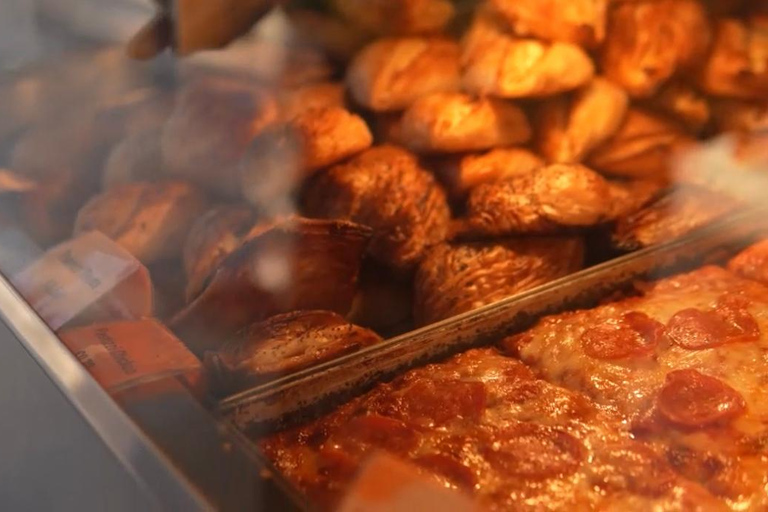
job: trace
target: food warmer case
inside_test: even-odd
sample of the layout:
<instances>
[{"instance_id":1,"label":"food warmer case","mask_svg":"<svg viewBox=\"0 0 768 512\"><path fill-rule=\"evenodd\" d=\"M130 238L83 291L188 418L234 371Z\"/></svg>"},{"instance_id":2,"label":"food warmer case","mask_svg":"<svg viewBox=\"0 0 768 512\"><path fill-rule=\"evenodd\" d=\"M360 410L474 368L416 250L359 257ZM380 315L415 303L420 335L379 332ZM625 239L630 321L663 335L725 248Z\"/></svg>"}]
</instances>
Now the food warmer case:
<instances>
[{"instance_id":1,"label":"food warmer case","mask_svg":"<svg viewBox=\"0 0 768 512\"><path fill-rule=\"evenodd\" d=\"M768 358L768 129L768 4L735 0L253 0L68 2L0 5L0 115L0 328L4 416L2 508L12 510L414 510L429 506L449 510L762 510L768 507Z\"/></svg>"}]
</instances>

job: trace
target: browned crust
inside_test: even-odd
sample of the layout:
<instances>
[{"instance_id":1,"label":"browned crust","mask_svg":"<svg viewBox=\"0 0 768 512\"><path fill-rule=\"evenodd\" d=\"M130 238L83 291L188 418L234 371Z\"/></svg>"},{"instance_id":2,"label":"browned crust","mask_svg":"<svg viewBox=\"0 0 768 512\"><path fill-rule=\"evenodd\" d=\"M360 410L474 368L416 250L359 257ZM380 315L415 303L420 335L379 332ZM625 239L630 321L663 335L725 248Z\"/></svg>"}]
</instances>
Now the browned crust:
<instances>
[{"instance_id":1,"label":"browned crust","mask_svg":"<svg viewBox=\"0 0 768 512\"><path fill-rule=\"evenodd\" d=\"M583 266L584 242L580 237L562 237L509 239L487 242L440 244L429 251L420 265L415 280L415 298L414 315L418 325L426 325L497 301L579 270Z\"/></svg>"},{"instance_id":2,"label":"browned crust","mask_svg":"<svg viewBox=\"0 0 768 512\"><path fill-rule=\"evenodd\" d=\"M351 222L304 219L299 217L283 221L251 238L224 259L201 294L171 320L170 326L198 354L217 347L231 335L251 323L279 313L296 310L319 309L345 314L349 311L356 292L359 269L371 235L371 229Z\"/></svg>"},{"instance_id":3,"label":"browned crust","mask_svg":"<svg viewBox=\"0 0 768 512\"><path fill-rule=\"evenodd\" d=\"M333 311L296 311L274 316L249 326L219 350L207 353L205 359L206 365L213 370L223 391L230 393L242 390L263 381L298 371L380 342L381 338L370 330L352 324Z\"/></svg>"},{"instance_id":4,"label":"browned crust","mask_svg":"<svg viewBox=\"0 0 768 512\"><path fill-rule=\"evenodd\" d=\"M303 198L304 211L312 217L346 219L372 227L374 232L369 251L375 259L397 270L407 272L414 268L422 256L426 248L446 238L450 214L445 194L432 175L421 167L412 154L394 146L377 146L342 164L321 173L305 187Z\"/></svg>"}]
</instances>

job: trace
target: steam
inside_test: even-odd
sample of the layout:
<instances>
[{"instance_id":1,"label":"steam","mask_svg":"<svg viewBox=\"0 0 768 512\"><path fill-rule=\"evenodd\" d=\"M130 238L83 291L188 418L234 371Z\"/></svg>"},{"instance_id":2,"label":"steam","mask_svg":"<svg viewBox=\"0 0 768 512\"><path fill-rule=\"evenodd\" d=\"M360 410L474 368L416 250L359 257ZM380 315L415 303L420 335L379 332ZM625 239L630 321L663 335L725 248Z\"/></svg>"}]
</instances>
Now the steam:
<instances>
[{"instance_id":1,"label":"steam","mask_svg":"<svg viewBox=\"0 0 768 512\"><path fill-rule=\"evenodd\" d=\"M37 182L43 187L67 189L67 198L50 207L62 229L42 237L29 228L22 204L39 191L0 194L0 239L7 241L0 250L0 270L13 275L34 260L43 250L72 236L72 219L84 202L104 188L131 181L178 179L193 181L219 202L247 202L237 174L222 177L216 165L209 167L209 180L195 180L184 174L170 174L160 143L169 118L179 111L178 94L193 84L212 77L237 80L277 98L285 86L280 80L292 56L288 46L294 38L282 13L269 14L249 35L222 50L206 51L180 61L166 55L149 62L137 62L126 58L123 43L152 16L154 9L151 0L0 0L0 122L0 167ZM264 220L297 212L291 186L285 181L295 178L298 155L281 155L281 169L271 169L253 182L250 199ZM260 278L279 288L285 286L288 256L271 258L259 272ZM201 137L227 142L228 127L205 122L205 114L194 124ZM217 180L230 182L235 194L223 194L214 186ZM211 162L216 162L220 145L210 144ZM47 190L39 196L40 201L50 201L56 190ZM63 175L72 175L72 182L58 183ZM249 152L247 144L239 158L244 161ZM209 108L220 108L222 104L214 102Z\"/></svg>"},{"instance_id":2,"label":"steam","mask_svg":"<svg viewBox=\"0 0 768 512\"><path fill-rule=\"evenodd\" d=\"M727 133L692 147L677 155L674 161L674 181L678 183L694 183L721 192L738 200L746 206L765 208L768 197L768 134L741 134Z\"/></svg>"}]
</instances>

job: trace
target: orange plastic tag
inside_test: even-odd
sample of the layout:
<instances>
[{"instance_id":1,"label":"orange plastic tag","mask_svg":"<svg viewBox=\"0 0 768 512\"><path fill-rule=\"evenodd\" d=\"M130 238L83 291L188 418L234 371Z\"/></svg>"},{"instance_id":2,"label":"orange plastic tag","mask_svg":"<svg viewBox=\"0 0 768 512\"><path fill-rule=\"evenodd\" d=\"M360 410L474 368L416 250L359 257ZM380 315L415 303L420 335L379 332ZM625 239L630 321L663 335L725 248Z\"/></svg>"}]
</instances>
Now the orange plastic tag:
<instances>
[{"instance_id":1,"label":"orange plastic tag","mask_svg":"<svg viewBox=\"0 0 768 512\"><path fill-rule=\"evenodd\" d=\"M201 362L164 326L157 320L148 318L136 321L122 321L98 324L65 330L60 333L60 339L104 388L111 392L119 391L135 385L170 376L181 377L195 392L201 392L203 388Z\"/></svg>"},{"instance_id":2,"label":"orange plastic tag","mask_svg":"<svg viewBox=\"0 0 768 512\"><path fill-rule=\"evenodd\" d=\"M37 312L54 331L64 326L107 320L140 318L152 314L152 284L147 269L123 249L99 232L89 232L75 239L67 241L49 250L39 259L12 278L12 282Z\"/></svg>"},{"instance_id":3,"label":"orange plastic tag","mask_svg":"<svg viewBox=\"0 0 768 512\"><path fill-rule=\"evenodd\" d=\"M422 512L430 510L438 510L442 512L481 512L483 509L469 497L455 490L446 488L420 473L416 467L385 453L376 453L364 466L339 507L338 512Z\"/></svg>"}]
</instances>

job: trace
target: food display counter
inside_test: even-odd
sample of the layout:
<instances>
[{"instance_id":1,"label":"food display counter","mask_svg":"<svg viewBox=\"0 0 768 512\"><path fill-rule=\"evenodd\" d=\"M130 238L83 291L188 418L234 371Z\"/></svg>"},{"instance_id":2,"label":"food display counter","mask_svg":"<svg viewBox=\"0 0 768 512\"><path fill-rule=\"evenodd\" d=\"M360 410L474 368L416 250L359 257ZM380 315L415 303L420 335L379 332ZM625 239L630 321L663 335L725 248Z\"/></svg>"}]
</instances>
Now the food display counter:
<instances>
[{"instance_id":1,"label":"food display counter","mask_svg":"<svg viewBox=\"0 0 768 512\"><path fill-rule=\"evenodd\" d=\"M768 191L768 6L758 2L712 0L484 1L426 0L222 1L161 3L128 42L107 46L86 40L0 75L0 312L12 348L34 377L10 398L47 393L106 462L127 493L161 510L402 510L444 501L459 510L760 510L768 506L768 413L764 413L768 298L768 211L763 203Z\"/></svg>"}]
</instances>

